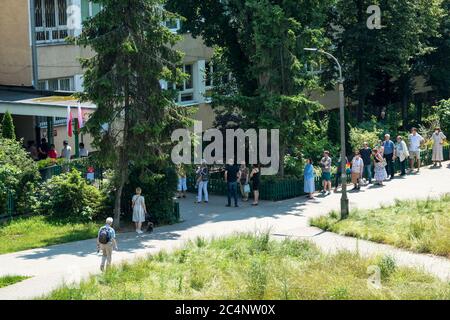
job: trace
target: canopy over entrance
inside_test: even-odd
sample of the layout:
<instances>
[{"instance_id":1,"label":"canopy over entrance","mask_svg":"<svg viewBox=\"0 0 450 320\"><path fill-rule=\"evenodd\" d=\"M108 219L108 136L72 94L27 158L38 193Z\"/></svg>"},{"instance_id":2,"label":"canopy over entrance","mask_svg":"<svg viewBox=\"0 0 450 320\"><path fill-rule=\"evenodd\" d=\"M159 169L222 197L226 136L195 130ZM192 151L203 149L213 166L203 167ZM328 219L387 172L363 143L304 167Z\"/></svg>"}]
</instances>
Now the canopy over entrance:
<instances>
[{"instance_id":1,"label":"canopy over entrance","mask_svg":"<svg viewBox=\"0 0 450 320\"><path fill-rule=\"evenodd\" d=\"M78 157L79 153L79 131L77 127L78 115L78 100L71 93L63 92L56 92L35 90L27 87L18 87L0 86L0 115L8 112L20 120L17 125L30 136L32 131L36 129L36 133L34 135L39 142L40 138L40 127L34 128L30 121L21 121L25 118L32 119L43 119L46 129L48 142L53 143L55 135L54 130L55 119L63 120L68 118L67 107L70 106L74 123L72 126L75 140L75 156ZM81 105L84 121L88 118L90 113L94 112L96 108L95 104L83 102Z\"/></svg>"},{"instance_id":2,"label":"canopy over entrance","mask_svg":"<svg viewBox=\"0 0 450 320\"><path fill-rule=\"evenodd\" d=\"M67 117L67 106L74 107L72 112L77 113L76 108L78 105L78 100L69 93L58 92L40 91L27 88L9 87L0 86L0 113L4 113L7 111L14 115L40 116L45 117ZM94 111L96 107L93 103L81 103L81 106L85 113L90 113Z\"/></svg>"}]
</instances>

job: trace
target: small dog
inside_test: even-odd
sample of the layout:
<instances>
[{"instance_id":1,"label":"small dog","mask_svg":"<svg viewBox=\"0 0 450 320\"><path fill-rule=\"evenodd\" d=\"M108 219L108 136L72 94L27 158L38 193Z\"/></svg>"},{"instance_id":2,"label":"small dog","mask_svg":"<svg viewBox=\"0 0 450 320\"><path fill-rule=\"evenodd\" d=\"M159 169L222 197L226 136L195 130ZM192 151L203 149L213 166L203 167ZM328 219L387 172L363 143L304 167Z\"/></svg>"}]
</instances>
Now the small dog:
<instances>
[{"instance_id":1,"label":"small dog","mask_svg":"<svg viewBox=\"0 0 450 320\"><path fill-rule=\"evenodd\" d=\"M149 233L152 233L154 229L154 220L150 214L148 213L146 213L145 218L145 222L147 222L147 227L146 231Z\"/></svg>"}]
</instances>

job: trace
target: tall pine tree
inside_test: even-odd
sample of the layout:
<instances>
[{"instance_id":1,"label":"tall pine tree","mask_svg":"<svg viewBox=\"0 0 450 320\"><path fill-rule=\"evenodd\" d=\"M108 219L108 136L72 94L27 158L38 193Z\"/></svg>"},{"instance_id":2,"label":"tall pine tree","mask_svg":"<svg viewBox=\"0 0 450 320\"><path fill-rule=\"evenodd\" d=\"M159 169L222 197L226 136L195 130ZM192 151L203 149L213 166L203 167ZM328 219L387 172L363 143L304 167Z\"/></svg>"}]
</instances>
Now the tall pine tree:
<instances>
[{"instance_id":1,"label":"tall pine tree","mask_svg":"<svg viewBox=\"0 0 450 320\"><path fill-rule=\"evenodd\" d=\"M86 130L93 135L95 142L103 161L112 166L115 172L114 183L115 188L114 223L118 228L120 220L122 193L124 185L128 180L130 164L143 167L151 165L162 166L167 165L167 152L164 148L170 141L170 135L167 131L168 126L179 119L172 92L161 89L160 80L165 80L173 82L179 81L182 75L177 67L181 61L181 53L172 48L180 38L166 28L163 22L177 17L163 9L163 0L97 0L103 7L99 14L84 23L82 34L74 42L80 45L92 48L95 53L93 58L82 60L82 65L85 70L83 100L89 100L96 104L97 108L86 124Z\"/></svg>"},{"instance_id":2,"label":"tall pine tree","mask_svg":"<svg viewBox=\"0 0 450 320\"><path fill-rule=\"evenodd\" d=\"M14 123L13 124L13 119L10 113L7 111L4 115L2 121L2 127L1 134L2 132L2 137L8 139L16 139Z\"/></svg>"}]
</instances>

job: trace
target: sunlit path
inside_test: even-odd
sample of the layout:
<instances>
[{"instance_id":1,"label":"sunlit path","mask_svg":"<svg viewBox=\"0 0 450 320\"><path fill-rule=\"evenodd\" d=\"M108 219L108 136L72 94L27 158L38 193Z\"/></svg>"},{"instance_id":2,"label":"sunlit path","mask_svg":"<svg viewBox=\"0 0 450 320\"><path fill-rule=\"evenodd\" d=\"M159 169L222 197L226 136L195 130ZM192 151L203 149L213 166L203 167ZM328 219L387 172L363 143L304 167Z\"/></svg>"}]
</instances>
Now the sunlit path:
<instances>
[{"instance_id":1,"label":"sunlit path","mask_svg":"<svg viewBox=\"0 0 450 320\"><path fill-rule=\"evenodd\" d=\"M138 236L134 233L118 234L120 252L114 252L113 259L114 263L135 258L164 249L168 250L179 247L186 241L200 236L205 237L223 236L235 232L249 232L269 230L274 238L292 237L311 240L324 250L332 252L343 249L356 250L365 255L383 253L394 257L399 265L414 266L434 274L442 279L450 280L450 259L413 253L387 246L340 236L309 226L308 221L311 217L327 214L330 210L339 208L340 194L333 194L325 198L319 197L309 202L304 198L298 198L277 202L261 202L259 206L253 208L250 203L241 203L239 208L225 208L226 201L224 197L211 197L209 204L194 204L195 196L190 194L188 198L180 200L183 222L175 225L156 228L153 234ZM77 281L81 278L99 272L100 257L96 254L95 240L86 240L77 242L30 250L10 254L0 255L0 275L12 274L33 276L32 278L8 287L0 289L0 299L21 299L34 297L47 293L65 281ZM420 174L407 176L403 179L398 178L387 183L383 188L365 187L358 193L349 193L351 208L376 208L383 204L389 205L396 199L421 199L438 196L445 193L450 193L450 163L446 162L442 169L433 169L423 168Z\"/></svg>"}]
</instances>

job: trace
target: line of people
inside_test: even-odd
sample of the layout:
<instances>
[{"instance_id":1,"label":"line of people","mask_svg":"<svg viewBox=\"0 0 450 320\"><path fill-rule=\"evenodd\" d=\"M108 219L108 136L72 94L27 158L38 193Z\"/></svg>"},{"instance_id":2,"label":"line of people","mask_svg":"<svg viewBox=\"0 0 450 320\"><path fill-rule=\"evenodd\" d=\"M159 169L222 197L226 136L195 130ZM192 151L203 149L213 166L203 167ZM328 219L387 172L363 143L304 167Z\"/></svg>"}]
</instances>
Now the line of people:
<instances>
[{"instance_id":1,"label":"line of people","mask_svg":"<svg viewBox=\"0 0 450 320\"><path fill-rule=\"evenodd\" d=\"M26 149L30 155L32 159L36 161L43 160L48 158L53 159L62 158L70 162L72 155L72 149L67 140L63 140L63 147L59 155L54 144L49 144L46 139L47 138L42 138L40 143L37 147L34 141L28 141ZM88 157L89 153L83 142L79 143L79 157Z\"/></svg>"},{"instance_id":2,"label":"line of people","mask_svg":"<svg viewBox=\"0 0 450 320\"><path fill-rule=\"evenodd\" d=\"M246 203L249 199L250 193L253 192L253 206L258 205L259 201L260 169L258 166L253 167L251 171L244 161L239 166L234 164L234 160L230 159L224 169L224 178L227 185L227 206L230 207L232 198L234 201L234 206L238 208L238 188L240 192L242 201ZM202 164L196 169L196 179L195 186L198 191L196 203L208 203L208 183L210 176L210 170L205 160L202 160ZM186 171L183 165L178 165L177 168L178 181L177 192L177 198L186 198L187 186L187 179Z\"/></svg>"},{"instance_id":3,"label":"line of people","mask_svg":"<svg viewBox=\"0 0 450 320\"><path fill-rule=\"evenodd\" d=\"M417 131L417 128L412 128L408 138L408 146L402 136L397 136L395 144L388 133L384 137L384 141L380 141L378 145L371 149L368 143L364 142L363 147L359 150L355 151L351 162L345 157L346 169L346 174L350 174L354 190L358 191L365 182L371 184L373 179L375 184L382 186L384 181L393 179L395 175L394 162L398 160L400 168L400 176L405 176L407 173L406 167L408 158L410 160L408 173L412 172L416 169L418 173L421 167L420 152L425 140ZM431 138L433 141L432 155L433 167L442 167L443 155L443 146L447 138L439 128L435 128ZM322 170L322 188L321 193L326 196L330 194L332 185L331 181L332 159L329 152L325 151L320 161L320 166ZM315 175L312 159L308 159L304 171L304 191L310 199L314 198L315 186ZM337 192L338 188L341 183L342 170L341 165L341 160L339 157L335 181L335 185L334 192Z\"/></svg>"}]
</instances>

